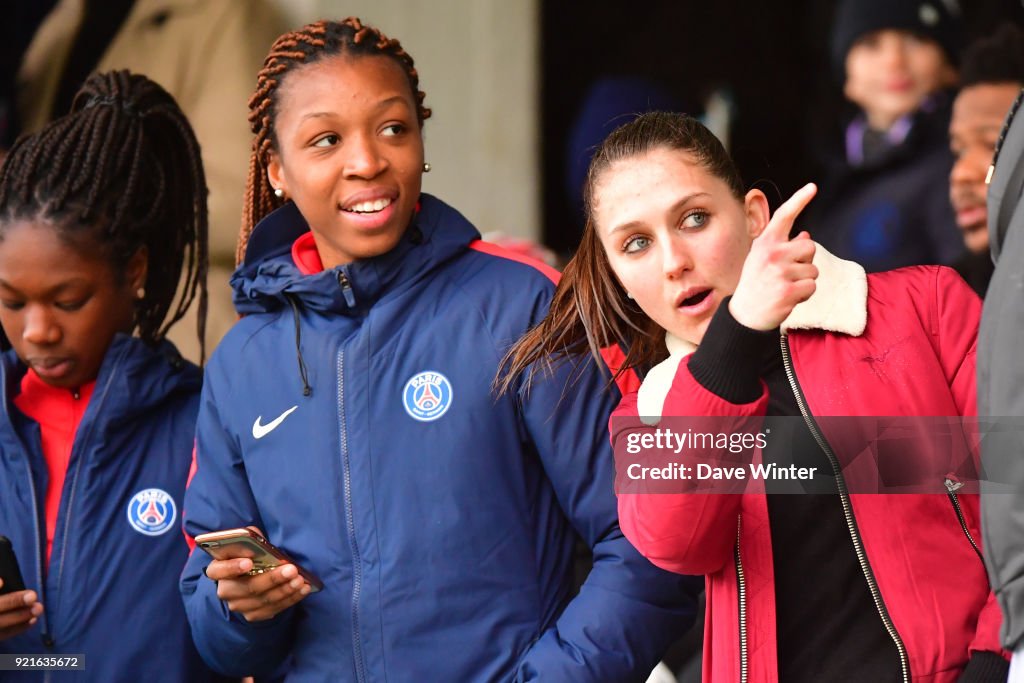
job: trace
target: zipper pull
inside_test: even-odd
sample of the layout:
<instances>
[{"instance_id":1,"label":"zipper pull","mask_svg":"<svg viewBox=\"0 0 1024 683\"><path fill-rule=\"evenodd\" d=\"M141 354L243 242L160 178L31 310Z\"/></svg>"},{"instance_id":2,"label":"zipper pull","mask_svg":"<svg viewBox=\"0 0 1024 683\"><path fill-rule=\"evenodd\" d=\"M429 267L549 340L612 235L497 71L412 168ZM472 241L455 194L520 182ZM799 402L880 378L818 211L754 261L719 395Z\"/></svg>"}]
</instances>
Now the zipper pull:
<instances>
[{"instance_id":1,"label":"zipper pull","mask_svg":"<svg viewBox=\"0 0 1024 683\"><path fill-rule=\"evenodd\" d=\"M350 280L342 268L338 270L337 278L339 285L342 289L345 300L348 306L353 308L356 306L356 302L353 289Z\"/></svg>"},{"instance_id":2,"label":"zipper pull","mask_svg":"<svg viewBox=\"0 0 1024 683\"><path fill-rule=\"evenodd\" d=\"M964 483L954 474L950 473L945 476L944 484L950 494L951 494L963 487Z\"/></svg>"}]
</instances>

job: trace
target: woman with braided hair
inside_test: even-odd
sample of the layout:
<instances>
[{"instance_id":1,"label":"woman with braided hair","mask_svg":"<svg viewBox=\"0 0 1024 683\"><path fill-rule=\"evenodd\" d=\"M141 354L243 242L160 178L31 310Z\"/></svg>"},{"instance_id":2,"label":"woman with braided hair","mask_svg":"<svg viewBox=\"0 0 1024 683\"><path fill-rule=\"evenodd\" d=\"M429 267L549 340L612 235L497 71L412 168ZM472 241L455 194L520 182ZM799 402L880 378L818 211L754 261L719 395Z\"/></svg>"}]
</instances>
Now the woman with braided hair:
<instances>
[{"instance_id":1,"label":"woman with braided hair","mask_svg":"<svg viewBox=\"0 0 1024 683\"><path fill-rule=\"evenodd\" d=\"M201 321L205 302L207 220L205 179L197 142L186 118L168 92L143 76L117 71L90 76L75 98L71 113L15 143L0 171L0 322L13 348L0 357L3 415L0 419L0 532L11 539L27 589L0 594L0 653L26 655L85 655L85 680L219 681L195 651L176 586L189 549L178 532L181 505L188 474L201 381L200 369L184 360L164 335L198 298ZM4 680L39 680L43 674L5 672Z\"/></svg>"},{"instance_id":2,"label":"woman with braided hair","mask_svg":"<svg viewBox=\"0 0 1024 683\"><path fill-rule=\"evenodd\" d=\"M643 681L665 649L693 622L694 580L660 571L639 556L618 531L612 487L613 465L603 427L618 396L593 362L582 367L574 391L587 400L564 401L565 376L534 384L530 393L494 399L490 385L507 346L543 316L554 287L546 272L479 241L479 233L457 211L420 190L425 163L421 124L429 117L413 61L397 42L353 18L319 22L283 36L272 46L250 105L255 140L234 287L240 321L220 344L208 365L197 430L196 473L187 491L185 525L189 535L255 525L325 587L314 594L291 563L254 576L249 558L216 560L194 551L181 580L184 599L199 651L214 668L234 675L286 673L288 680L380 681ZM578 596L572 597L573 544L579 535L594 549L595 563Z\"/></svg>"}]
</instances>

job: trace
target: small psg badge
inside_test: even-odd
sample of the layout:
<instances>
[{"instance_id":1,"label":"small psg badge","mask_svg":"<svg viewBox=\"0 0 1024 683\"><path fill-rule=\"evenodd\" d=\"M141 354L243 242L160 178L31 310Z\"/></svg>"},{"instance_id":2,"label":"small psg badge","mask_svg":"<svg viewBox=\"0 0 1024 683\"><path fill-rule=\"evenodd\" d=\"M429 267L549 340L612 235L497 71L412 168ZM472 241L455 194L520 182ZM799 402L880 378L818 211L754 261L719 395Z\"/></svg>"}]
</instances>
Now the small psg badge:
<instances>
[{"instance_id":1,"label":"small psg badge","mask_svg":"<svg viewBox=\"0 0 1024 683\"><path fill-rule=\"evenodd\" d=\"M403 391L403 402L406 412L416 420L426 422L438 419L448 410L452 402L453 394L451 384L445 376L437 372L431 371L425 371L417 374L408 380Z\"/></svg>"},{"instance_id":2,"label":"small psg badge","mask_svg":"<svg viewBox=\"0 0 1024 683\"><path fill-rule=\"evenodd\" d=\"M172 526L176 518L176 508L173 498L163 490L156 488L140 490L130 500L127 507L127 518L132 527L141 534L152 536L157 536L166 533Z\"/></svg>"}]
</instances>

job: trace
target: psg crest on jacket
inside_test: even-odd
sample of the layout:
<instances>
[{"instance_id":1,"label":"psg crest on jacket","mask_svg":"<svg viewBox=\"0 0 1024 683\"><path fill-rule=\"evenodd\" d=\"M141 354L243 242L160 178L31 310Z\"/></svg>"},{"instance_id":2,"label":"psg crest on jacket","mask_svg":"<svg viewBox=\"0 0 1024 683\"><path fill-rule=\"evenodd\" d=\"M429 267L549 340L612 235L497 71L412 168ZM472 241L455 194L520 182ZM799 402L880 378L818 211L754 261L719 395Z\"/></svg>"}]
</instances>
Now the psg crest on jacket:
<instances>
[{"instance_id":1,"label":"psg crest on jacket","mask_svg":"<svg viewBox=\"0 0 1024 683\"><path fill-rule=\"evenodd\" d=\"M417 374L408 380L403 391L403 401L406 412L415 419L421 421L432 421L441 417L450 407L452 400L452 388L450 383L444 375L433 371L425 371Z\"/></svg>"},{"instance_id":2,"label":"psg crest on jacket","mask_svg":"<svg viewBox=\"0 0 1024 683\"><path fill-rule=\"evenodd\" d=\"M145 535L152 536L162 535L172 527L176 517L176 508L173 498L162 489L151 488L138 491L128 503L127 512L128 521L135 530Z\"/></svg>"}]
</instances>

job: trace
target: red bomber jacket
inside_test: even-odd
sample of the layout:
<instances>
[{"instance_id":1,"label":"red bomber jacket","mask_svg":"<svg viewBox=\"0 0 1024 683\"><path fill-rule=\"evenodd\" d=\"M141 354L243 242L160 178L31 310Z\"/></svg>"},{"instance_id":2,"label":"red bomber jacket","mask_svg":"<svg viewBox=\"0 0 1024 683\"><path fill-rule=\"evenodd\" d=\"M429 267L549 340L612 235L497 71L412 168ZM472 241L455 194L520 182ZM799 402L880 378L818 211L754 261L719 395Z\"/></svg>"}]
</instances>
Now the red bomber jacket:
<instances>
[{"instance_id":1,"label":"red bomber jacket","mask_svg":"<svg viewBox=\"0 0 1024 683\"><path fill-rule=\"evenodd\" d=\"M836 258L819 246L814 262L820 272L814 297L796 307L782 327L782 356L806 421L828 449L841 449L842 435L831 433L825 416L974 416L976 411L975 347L981 307L978 298L952 270L940 267L913 267L867 276L859 265ZM841 493L851 536L882 621L899 649L905 681L954 682L974 650L1001 652L998 637L1000 617L980 555L980 524L978 495ZM694 493L623 493L619 495L620 525L628 539L657 566L680 573L706 575L707 599L703 668L705 681L761 683L778 680L772 547L766 497L747 488L747 493L709 495ZM766 387L755 402L733 405L702 387L683 361L695 348L669 337L670 358L650 372L639 392L625 397L612 417L612 442L621 446L628 432L647 429L662 416L730 416L749 421L765 414L769 402Z\"/></svg>"}]
</instances>

